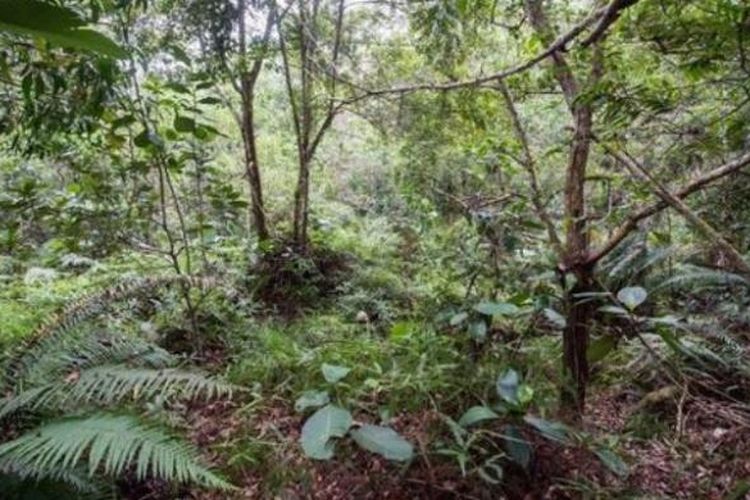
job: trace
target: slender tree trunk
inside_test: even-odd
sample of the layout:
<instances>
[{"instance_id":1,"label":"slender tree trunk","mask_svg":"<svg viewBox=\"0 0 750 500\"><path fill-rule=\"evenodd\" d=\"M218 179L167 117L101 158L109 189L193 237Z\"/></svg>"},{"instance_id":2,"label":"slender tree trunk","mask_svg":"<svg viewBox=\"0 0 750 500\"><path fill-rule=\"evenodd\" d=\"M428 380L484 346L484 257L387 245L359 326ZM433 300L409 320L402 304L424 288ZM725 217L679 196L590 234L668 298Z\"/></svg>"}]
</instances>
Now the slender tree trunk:
<instances>
[{"instance_id":1,"label":"slender tree trunk","mask_svg":"<svg viewBox=\"0 0 750 500\"><path fill-rule=\"evenodd\" d=\"M576 284L567 293L567 323L563 333L563 363L564 381L561 391L561 409L563 414L572 420L579 419L584 409L589 370L586 352L588 345L590 326L595 306L590 300L582 300L576 295L593 291L594 279L594 266L589 263L589 239L586 217L585 187L587 166L591 145L593 111L590 103L579 100L579 83L563 52L557 51L551 54L554 75L560 86L572 116L575 129L568 160L564 190L564 208L566 233L560 270L565 274L570 273L576 277ZM526 0L526 13L536 32L546 41L551 41L554 36L547 20L541 0ZM592 56L590 83L595 83L601 75L601 51L597 43Z\"/></svg>"},{"instance_id":2,"label":"slender tree trunk","mask_svg":"<svg viewBox=\"0 0 750 500\"><path fill-rule=\"evenodd\" d=\"M309 191L310 163L306 153L301 153L299 161L299 170L297 186L295 193L294 220L294 225L293 229L295 242L300 246L304 246L307 242L308 215L309 213Z\"/></svg>"},{"instance_id":3,"label":"slender tree trunk","mask_svg":"<svg viewBox=\"0 0 750 500\"><path fill-rule=\"evenodd\" d=\"M256 143L254 125L254 91L248 77L243 74L242 81L242 102L243 106L242 119L242 129L245 154L245 169L250 191L251 204L250 209L250 216L258 237L260 241L268 240L269 236L264 208L261 179Z\"/></svg>"}]
</instances>

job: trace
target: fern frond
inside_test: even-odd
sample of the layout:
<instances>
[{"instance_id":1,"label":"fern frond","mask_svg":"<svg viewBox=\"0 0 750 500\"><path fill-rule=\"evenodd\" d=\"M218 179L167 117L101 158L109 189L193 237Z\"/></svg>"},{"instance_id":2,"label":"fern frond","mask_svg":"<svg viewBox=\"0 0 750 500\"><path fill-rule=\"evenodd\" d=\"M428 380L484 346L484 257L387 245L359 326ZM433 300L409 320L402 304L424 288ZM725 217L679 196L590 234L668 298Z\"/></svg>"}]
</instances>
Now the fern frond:
<instances>
[{"instance_id":1,"label":"fern frond","mask_svg":"<svg viewBox=\"0 0 750 500\"><path fill-rule=\"evenodd\" d=\"M0 399L0 419L21 409L36 410L43 408L62 408L68 405L78 406L82 404L105 405L112 405L126 401L143 401L151 399L158 395L168 397L173 395L190 399L200 397L209 399L214 397L231 396L234 386L199 373L176 369L160 369L138 368L120 365L118 366L101 366L75 372L72 380L61 380L22 391L17 395Z\"/></svg>"},{"instance_id":2,"label":"fern frond","mask_svg":"<svg viewBox=\"0 0 750 500\"><path fill-rule=\"evenodd\" d=\"M154 368L165 368L177 364L177 358L165 350L143 339L135 337L111 335L91 335L86 332L79 336L65 337L61 342L44 342L45 348L37 350L34 355L26 355L17 361L13 375L15 387L22 383L34 385L42 384L56 380L72 371L105 364L110 365L128 363L133 365Z\"/></svg>"},{"instance_id":3,"label":"fern frond","mask_svg":"<svg viewBox=\"0 0 750 500\"><path fill-rule=\"evenodd\" d=\"M100 402L106 404L112 404L130 398L137 400L150 399L158 394L166 396L177 394L188 399L199 397L209 398L225 396L231 396L233 386L198 373L175 369L156 370L123 366L102 366L82 371L77 382L70 385L71 389L66 396L66 401L81 402Z\"/></svg>"},{"instance_id":4,"label":"fern frond","mask_svg":"<svg viewBox=\"0 0 750 500\"><path fill-rule=\"evenodd\" d=\"M123 281L105 289L79 298L70 302L59 312L51 316L32 332L25 344L27 348L44 338L57 333L63 333L89 318L99 313L111 304L133 297L146 290L155 290L167 285L182 284L200 288L207 288L213 286L217 283L215 279L182 275L171 275L165 276L149 277Z\"/></svg>"},{"instance_id":5,"label":"fern frond","mask_svg":"<svg viewBox=\"0 0 750 500\"><path fill-rule=\"evenodd\" d=\"M696 289L716 287L724 287L732 285L737 285L750 286L750 281L744 276L726 271L690 266L687 270L668 279L655 288L659 289L667 287L680 288L690 287L692 289Z\"/></svg>"},{"instance_id":6,"label":"fern frond","mask_svg":"<svg viewBox=\"0 0 750 500\"><path fill-rule=\"evenodd\" d=\"M136 418L124 415L102 414L88 417L56 420L28 432L15 440L0 445L0 463L12 471L23 470L26 477L38 479L50 477L50 471L71 470L80 465L87 467L90 477L100 472L112 476L119 476L131 468L139 480L152 477L174 482L193 483L213 488L230 489L231 485L200 463L197 452L191 447L154 427L140 424Z\"/></svg>"},{"instance_id":7,"label":"fern frond","mask_svg":"<svg viewBox=\"0 0 750 500\"><path fill-rule=\"evenodd\" d=\"M187 285L198 288L207 288L216 285L217 281L211 278L186 276L182 275L168 275L123 281L103 290L83 296L68 303L62 310L43 321L17 349L15 355L10 357L8 378L12 380L22 373L29 360L34 358L41 351L45 349L45 343L51 342L58 336L67 332L86 320L100 313L112 304L138 295L147 290L149 291L170 285L179 284Z\"/></svg>"}]
</instances>

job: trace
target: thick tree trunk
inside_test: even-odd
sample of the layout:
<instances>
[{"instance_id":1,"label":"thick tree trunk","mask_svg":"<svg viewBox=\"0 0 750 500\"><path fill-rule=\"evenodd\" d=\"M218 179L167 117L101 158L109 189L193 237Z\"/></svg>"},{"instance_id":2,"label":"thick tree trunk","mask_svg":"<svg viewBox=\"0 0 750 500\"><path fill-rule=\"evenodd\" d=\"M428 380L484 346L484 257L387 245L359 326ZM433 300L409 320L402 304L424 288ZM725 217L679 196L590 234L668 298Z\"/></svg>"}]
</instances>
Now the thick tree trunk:
<instances>
[{"instance_id":1,"label":"thick tree trunk","mask_svg":"<svg viewBox=\"0 0 750 500\"><path fill-rule=\"evenodd\" d=\"M259 164L255 139L254 120L254 101L253 90L247 77L244 77L242 83L242 101L243 105L242 120L242 128L245 156L245 166L250 192L250 216L257 235L260 241L266 241L269 237L265 214Z\"/></svg>"}]
</instances>

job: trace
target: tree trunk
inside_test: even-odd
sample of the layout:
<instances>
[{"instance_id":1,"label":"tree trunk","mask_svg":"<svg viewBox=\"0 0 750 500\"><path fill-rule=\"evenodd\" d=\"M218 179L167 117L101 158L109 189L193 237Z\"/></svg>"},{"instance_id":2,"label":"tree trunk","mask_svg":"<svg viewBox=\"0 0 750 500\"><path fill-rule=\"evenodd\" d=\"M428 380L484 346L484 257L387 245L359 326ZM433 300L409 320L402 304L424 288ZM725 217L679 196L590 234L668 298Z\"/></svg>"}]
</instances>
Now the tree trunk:
<instances>
[{"instance_id":1,"label":"tree trunk","mask_svg":"<svg viewBox=\"0 0 750 500\"><path fill-rule=\"evenodd\" d=\"M308 216L309 208L309 188L310 162L307 157L307 153L302 153L300 159L299 173L297 187L295 193L294 219L293 224L294 240L297 245L303 248L307 243Z\"/></svg>"},{"instance_id":2,"label":"tree trunk","mask_svg":"<svg viewBox=\"0 0 750 500\"><path fill-rule=\"evenodd\" d=\"M574 271L578 282L566 293L567 311L566 326L563 332L563 377L561 394L561 411L566 419L572 421L578 421L585 408L586 389L589 377L589 369L587 355L590 328L596 308L596 303L588 298L581 298L580 294L586 294L594 291L594 284L593 267L584 266Z\"/></svg>"},{"instance_id":3,"label":"tree trunk","mask_svg":"<svg viewBox=\"0 0 750 500\"><path fill-rule=\"evenodd\" d=\"M242 83L242 102L243 106L242 119L242 128L245 156L245 168L250 190L250 216L257 235L260 241L268 240L269 236L265 215L259 164L255 139L254 120L254 99L253 90L247 76L243 76Z\"/></svg>"}]
</instances>

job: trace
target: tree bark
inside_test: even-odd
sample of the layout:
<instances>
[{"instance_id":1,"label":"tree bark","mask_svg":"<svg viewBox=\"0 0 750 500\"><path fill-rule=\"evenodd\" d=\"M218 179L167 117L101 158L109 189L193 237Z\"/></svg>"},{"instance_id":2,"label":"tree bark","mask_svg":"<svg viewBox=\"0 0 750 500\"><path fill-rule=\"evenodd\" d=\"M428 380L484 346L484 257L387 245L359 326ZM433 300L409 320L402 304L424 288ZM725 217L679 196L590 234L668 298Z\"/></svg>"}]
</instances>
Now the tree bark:
<instances>
[{"instance_id":1,"label":"tree bark","mask_svg":"<svg viewBox=\"0 0 750 500\"><path fill-rule=\"evenodd\" d=\"M576 285L566 292L567 312L566 327L563 332L563 362L564 382L561 388L561 409L564 416L571 420L578 420L584 410L589 371L586 355L590 326L595 306L588 300L581 301L577 295L594 291L593 266L588 265L589 242L585 210L585 181L592 134L593 112L590 103L579 99L579 85L563 53L557 50L551 54L553 71L573 118L574 132L567 165L564 189L564 222L566 230L562 259L559 268L563 274L572 273L576 279ZM553 36L540 0L526 0L526 10L529 21L546 44ZM590 83L596 82L601 72L601 54L599 48L595 47L591 67Z\"/></svg>"},{"instance_id":2,"label":"tree bark","mask_svg":"<svg viewBox=\"0 0 750 500\"><path fill-rule=\"evenodd\" d=\"M242 114L242 131L245 154L245 169L250 191L251 204L250 213L259 241L265 241L269 239L269 235L264 208L264 204L261 179L255 135L254 124L254 90L247 75L243 75L241 84L243 109Z\"/></svg>"}]
</instances>

